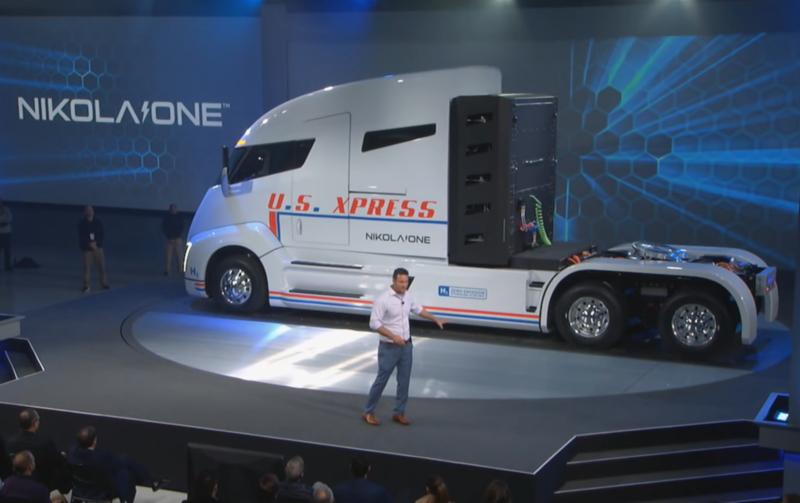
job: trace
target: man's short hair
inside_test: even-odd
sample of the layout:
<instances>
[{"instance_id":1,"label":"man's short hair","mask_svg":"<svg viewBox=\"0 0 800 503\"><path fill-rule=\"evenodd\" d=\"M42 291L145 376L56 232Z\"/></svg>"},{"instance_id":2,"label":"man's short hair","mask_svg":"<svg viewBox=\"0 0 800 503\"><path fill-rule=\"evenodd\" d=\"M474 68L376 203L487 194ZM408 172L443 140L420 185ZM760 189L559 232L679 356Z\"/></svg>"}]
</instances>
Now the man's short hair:
<instances>
[{"instance_id":1,"label":"man's short hair","mask_svg":"<svg viewBox=\"0 0 800 503\"><path fill-rule=\"evenodd\" d=\"M257 500L258 503L272 503L276 500L279 489L279 481L277 476L271 473L269 473L262 476L259 481L259 488Z\"/></svg>"},{"instance_id":2,"label":"man's short hair","mask_svg":"<svg viewBox=\"0 0 800 503\"><path fill-rule=\"evenodd\" d=\"M20 413L19 420L19 425L22 430L29 430L39 420L39 416L37 412L33 409L25 409Z\"/></svg>"},{"instance_id":3,"label":"man's short hair","mask_svg":"<svg viewBox=\"0 0 800 503\"><path fill-rule=\"evenodd\" d=\"M91 448L96 438L96 433L95 429L91 426L87 426L81 429L80 429L77 435L77 442L79 447L86 449Z\"/></svg>"},{"instance_id":4,"label":"man's short hair","mask_svg":"<svg viewBox=\"0 0 800 503\"><path fill-rule=\"evenodd\" d=\"M25 450L18 453L14 456L12 464L14 472L18 474L24 474L29 470L34 468L35 462L33 454L29 450Z\"/></svg>"},{"instance_id":5,"label":"man's short hair","mask_svg":"<svg viewBox=\"0 0 800 503\"><path fill-rule=\"evenodd\" d=\"M398 276L404 275L405 276L409 276L409 272L406 269L402 268L398 268L394 270L393 275L393 280L396 280Z\"/></svg>"},{"instance_id":6,"label":"man's short hair","mask_svg":"<svg viewBox=\"0 0 800 503\"><path fill-rule=\"evenodd\" d=\"M295 456L288 461L286 465L286 480L289 482L295 482L301 479L304 473L304 463L303 459L299 456Z\"/></svg>"},{"instance_id":7,"label":"man's short hair","mask_svg":"<svg viewBox=\"0 0 800 503\"><path fill-rule=\"evenodd\" d=\"M204 469L199 473L194 482L194 494L192 495L194 499L201 498L210 498L213 494L214 487L218 484L218 479L216 473L212 470L208 469Z\"/></svg>"},{"instance_id":8,"label":"man's short hair","mask_svg":"<svg viewBox=\"0 0 800 503\"><path fill-rule=\"evenodd\" d=\"M353 476L357 478L364 478L367 474L369 470L370 466L368 462L364 456L359 456L352 460L350 465Z\"/></svg>"},{"instance_id":9,"label":"man's short hair","mask_svg":"<svg viewBox=\"0 0 800 503\"><path fill-rule=\"evenodd\" d=\"M321 482L316 482L311 489L313 490L312 497L312 502L317 503L334 503L334 497L333 492L330 487L325 484Z\"/></svg>"}]
</instances>

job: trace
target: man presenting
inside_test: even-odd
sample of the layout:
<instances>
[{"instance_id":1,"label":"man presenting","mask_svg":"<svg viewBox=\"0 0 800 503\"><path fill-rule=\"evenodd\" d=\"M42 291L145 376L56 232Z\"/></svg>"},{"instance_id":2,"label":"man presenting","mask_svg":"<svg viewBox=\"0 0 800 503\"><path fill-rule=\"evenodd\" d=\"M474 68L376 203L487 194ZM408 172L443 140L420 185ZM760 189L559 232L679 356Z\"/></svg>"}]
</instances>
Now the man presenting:
<instances>
[{"instance_id":1,"label":"man presenting","mask_svg":"<svg viewBox=\"0 0 800 503\"><path fill-rule=\"evenodd\" d=\"M379 333L378 363L379 369L377 377L370 390L368 400L362 417L370 425L379 426L380 422L374 417L374 410L393 371L397 367L397 390L396 403L392 419L400 424L407 425L411 423L403 416L407 401L412 364L412 339L410 333L409 314L413 313L432 321L442 328L444 324L415 302L407 292L409 280L407 270L399 268L394 271L392 287L376 298L373 304L370 320L370 328Z\"/></svg>"}]
</instances>

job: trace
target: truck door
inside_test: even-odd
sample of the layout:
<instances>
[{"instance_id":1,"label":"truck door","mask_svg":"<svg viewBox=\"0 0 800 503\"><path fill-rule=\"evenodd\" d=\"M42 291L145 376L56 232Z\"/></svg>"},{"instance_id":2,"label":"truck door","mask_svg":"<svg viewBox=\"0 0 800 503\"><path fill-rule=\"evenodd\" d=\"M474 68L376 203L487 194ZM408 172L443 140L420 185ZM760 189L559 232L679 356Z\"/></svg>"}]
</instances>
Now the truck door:
<instances>
[{"instance_id":1,"label":"truck door","mask_svg":"<svg viewBox=\"0 0 800 503\"><path fill-rule=\"evenodd\" d=\"M315 142L304 167L295 171L293 180L292 235L295 243L342 245L349 245L349 220L347 214L336 211L339 198L343 201L347 199L348 193L350 154L350 114L346 113L313 120L304 124L303 130L309 138L314 138Z\"/></svg>"}]
</instances>

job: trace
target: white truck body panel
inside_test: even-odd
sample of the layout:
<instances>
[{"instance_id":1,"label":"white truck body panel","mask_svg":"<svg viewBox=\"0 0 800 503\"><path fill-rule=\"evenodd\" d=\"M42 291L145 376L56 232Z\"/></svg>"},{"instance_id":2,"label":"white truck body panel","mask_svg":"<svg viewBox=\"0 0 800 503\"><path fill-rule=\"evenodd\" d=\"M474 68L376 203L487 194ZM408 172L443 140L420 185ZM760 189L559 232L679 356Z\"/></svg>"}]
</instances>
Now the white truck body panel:
<instances>
[{"instance_id":1,"label":"white truck body panel","mask_svg":"<svg viewBox=\"0 0 800 503\"><path fill-rule=\"evenodd\" d=\"M554 328L547 323L557 286L571 276L588 270L701 278L723 286L732 297L741 314L742 342L749 345L756 339L757 309L753 295L744 281L734 273L713 264L596 258L556 271L546 271L453 266L447 263L449 103L456 96L501 93L501 73L494 68L472 67L382 78L332 87L291 100L260 117L238 142L242 147L313 138L315 143L302 168L232 184L227 197L219 185L208 189L192 223L184 262L186 289L191 296L205 297L213 254L237 246L259 259L267 278L270 306L368 315L373 299L390 286L392 270L404 266L413 278L409 292L432 313L446 321L482 326L549 332ZM366 132L422 125L436 125L433 135L385 148L362 152ZM703 247L678 247L690 255L721 254L764 267L764 261L748 251ZM766 316L771 321L777 314L777 285L765 287L774 302ZM626 243L616 248L627 251L632 245Z\"/></svg>"}]
</instances>

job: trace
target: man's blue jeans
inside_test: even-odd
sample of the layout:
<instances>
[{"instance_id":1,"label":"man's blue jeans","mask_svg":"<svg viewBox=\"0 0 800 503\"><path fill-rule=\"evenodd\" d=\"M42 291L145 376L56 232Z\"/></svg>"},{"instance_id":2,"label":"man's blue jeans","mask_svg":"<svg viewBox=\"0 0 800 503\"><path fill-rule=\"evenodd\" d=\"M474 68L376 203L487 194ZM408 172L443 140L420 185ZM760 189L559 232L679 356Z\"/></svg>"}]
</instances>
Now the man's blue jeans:
<instances>
[{"instance_id":1,"label":"man's blue jeans","mask_svg":"<svg viewBox=\"0 0 800 503\"><path fill-rule=\"evenodd\" d=\"M377 405L394 369L397 368L397 384L396 403L393 415L403 414L407 404L413 357L412 344L408 342L404 346L380 344L378 350L378 363L379 369L377 377L370 390L368 400L363 413L368 414L372 413Z\"/></svg>"}]
</instances>

